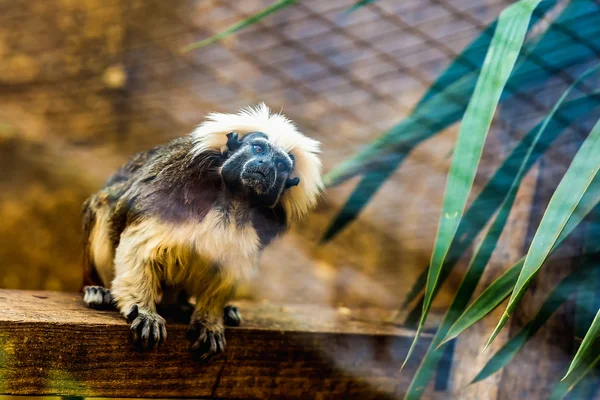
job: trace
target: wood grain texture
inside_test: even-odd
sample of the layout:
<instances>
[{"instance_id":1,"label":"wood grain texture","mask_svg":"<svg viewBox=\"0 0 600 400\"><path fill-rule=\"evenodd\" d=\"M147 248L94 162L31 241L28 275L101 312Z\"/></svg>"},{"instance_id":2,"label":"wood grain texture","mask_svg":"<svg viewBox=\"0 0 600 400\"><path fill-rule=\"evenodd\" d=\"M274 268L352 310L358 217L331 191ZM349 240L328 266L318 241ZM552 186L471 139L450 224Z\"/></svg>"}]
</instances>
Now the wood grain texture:
<instances>
[{"instance_id":1,"label":"wood grain texture","mask_svg":"<svg viewBox=\"0 0 600 400\"><path fill-rule=\"evenodd\" d=\"M412 332L385 322L391 312L371 309L344 311L310 306L277 306L270 304L237 303L244 318L243 327L227 329L228 346L224 354L205 365L196 361L188 351L184 324L168 323L168 341L157 351L141 353L134 350L125 321L115 312L90 310L85 307L79 294L66 293L0 290L0 394L20 394L116 397L293 398L338 398L383 399L401 398L414 371L418 357L400 373L399 369L410 343ZM420 353L429 344L426 334L420 345Z\"/></svg>"}]
</instances>

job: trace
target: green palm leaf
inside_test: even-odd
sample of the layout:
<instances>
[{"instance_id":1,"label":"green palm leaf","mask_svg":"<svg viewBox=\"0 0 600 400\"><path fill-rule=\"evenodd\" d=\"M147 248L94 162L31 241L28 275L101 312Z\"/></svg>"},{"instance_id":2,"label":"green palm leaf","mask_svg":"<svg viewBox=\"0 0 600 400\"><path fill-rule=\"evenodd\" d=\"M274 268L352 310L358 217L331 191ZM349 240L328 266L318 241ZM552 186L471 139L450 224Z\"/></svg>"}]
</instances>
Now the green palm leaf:
<instances>
[{"instance_id":1,"label":"green palm leaf","mask_svg":"<svg viewBox=\"0 0 600 400\"><path fill-rule=\"evenodd\" d=\"M449 275L453 267L469 247L493 214L500 206L510 188L514 183L520 169L524 167L525 174L564 130L566 126L575 121L585 121L597 112L600 105L600 92L595 92L587 96L576 99L563 103L559 101L553 117L542 121L526 134L504 161L471 204L465 213L460 223L454 240L440 274L439 280L441 285ZM411 303L425 286L425 278L420 276L405 300L404 304ZM420 309L414 309L408 316L412 319L420 314ZM531 154L529 149L534 141L535 143ZM542 134L538 141L536 138L540 130ZM545 129L541 129L544 124L548 124ZM422 274L426 275L426 268ZM529 158L525 157L530 153Z\"/></svg>"},{"instance_id":2,"label":"green palm leaf","mask_svg":"<svg viewBox=\"0 0 600 400\"><path fill-rule=\"evenodd\" d=\"M590 282L589 278L592 276L597 264L597 260L591 260L584 263L562 280L546 299L540 309L531 321L514 337L507 342L486 364L473 380L474 383L485 379L499 370L511 361L518 352L529 339L534 336L537 332L557 309L577 290L577 288Z\"/></svg>"},{"instance_id":3,"label":"green palm leaf","mask_svg":"<svg viewBox=\"0 0 600 400\"><path fill-rule=\"evenodd\" d=\"M536 233L506 310L489 340L486 347L490 344L503 327L539 270L559 237L561 232L588 188L594 179L600 167L600 125L600 120L595 126L579 150L552 197Z\"/></svg>"},{"instance_id":4,"label":"green palm leaf","mask_svg":"<svg viewBox=\"0 0 600 400\"><path fill-rule=\"evenodd\" d=\"M490 26L456 58L428 90L411 115L350 159L336 167L325 176L326 185L331 186L342 182L360 173L366 174L326 231L324 240L332 238L346 226L353 221L386 180L401 164L406 155L419 143L459 120L463 114L474 87L486 50L496 23ZM600 12L593 0L578 0L569 3L545 32L539 41L532 41L524 47L523 55L508 83L501 100L508 101L515 91L531 88L570 66L594 59L600 48L599 20ZM532 24L554 5L555 1L546 1L541 3L532 17ZM577 20L577 30L571 30L564 28Z\"/></svg>"},{"instance_id":5,"label":"green palm leaf","mask_svg":"<svg viewBox=\"0 0 600 400\"><path fill-rule=\"evenodd\" d=\"M448 177L442 212L430 265L421 317L415 337L407 355L407 360L411 354L428 314L441 269L463 214L468 195L471 189L487 133L502 92L519 54L527 31L532 13L541 0L521 0L504 10L498 19L497 28L495 32L472 97L465 113L458 136L453 158Z\"/></svg>"},{"instance_id":6,"label":"green palm leaf","mask_svg":"<svg viewBox=\"0 0 600 400\"><path fill-rule=\"evenodd\" d=\"M572 374L575 369L590 352L595 341L600 335L600 311L599 309L587 333L572 362L571 363L565 376L562 380L564 380L568 378L570 374Z\"/></svg>"},{"instance_id":7,"label":"green palm leaf","mask_svg":"<svg viewBox=\"0 0 600 400\"><path fill-rule=\"evenodd\" d=\"M442 342L443 344L453 339L487 315L503 302L510 295L517 280L525 258L522 258L491 284L484 291L465 311L456 321L451 327Z\"/></svg>"},{"instance_id":8,"label":"green palm leaf","mask_svg":"<svg viewBox=\"0 0 600 400\"><path fill-rule=\"evenodd\" d=\"M600 10L594 2L585 0L578 0L569 3L539 41L529 47L524 47L525 58L517 67L509 82L517 81L522 88L528 88L562 70L578 60L594 59L600 47L600 37L597 33ZM536 127L526 135L527 139L520 142L476 198L465 214L460 223L439 278L440 285L446 280L455 264L463 255L500 205L503 195L511 186L511 177L515 174L528 145L539 127ZM552 124L564 125L581 119L584 114L594 111L595 102L586 103L585 99L581 99L572 104L568 103L557 112L561 118L553 120ZM546 129L548 136L540 140L539 150L535 150L527 167L527 171L562 130ZM404 301L404 305L412 303L425 287L424 275L418 279ZM407 322L412 322L419 317L423 302L422 298L409 314ZM577 30L567 29L577 20ZM509 96L511 92L506 90L503 97ZM532 75L537 78L532 80L525 79ZM422 275L426 274L427 266ZM563 50L557 52L557 47Z\"/></svg>"},{"instance_id":9,"label":"green palm leaf","mask_svg":"<svg viewBox=\"0 0 600 400\"><path fill-rule=\"evenodd\" d=\"M581 362L567 378L556 384L548 400L559 400L564 398L569 392L575 388L580 381L585 378L600 361L600 350L598 347L595 353L588 353Z\"/></svg>"},{"instance_id":10,"label":"green palm leaf","mask_svg":"<svg viewBox=\"0 0 600 400\"><path fill-rule=\"evenodd\" d=\"M596 310L600 309L600 268L596 268L585 289L581 289L577 291L575 315L575 330L574 335L577 346L581 343L581 339L585 337L588 329L591 325L596 313ZM572 398L577 399L592 399L596 391L600 388L596 374L587 374L573 389ZM591 225L586 233L584 251L588 251L596 246L600 246L600 225L597 218L598 214L596 214L596 219L592 221ZM570 382L570 379L565 381Z\"/></svg>"},{"instance_id":11,"label":"green palm leaf","mask_svg":"<svg viewBox=\"0 0 600 400\"><path fill-rule=\"evenodd\" d=\"M444 343L454 338L487 315L503 302L511 293L516 283L521 269L526 258L523 257L501 276L492 283L469 307L459 318L449 330L442 343ZM600 179L596 178L584 196L563 230L552 251L554 251L571 233L575 229L594 207L597 207L600 202ZM600 243L596 243L596 245L586 249L586 253L592 253L599 250Z\"/></svg>"},{"instance_id":12,"label":"green palm leaf","mask_svg":"<svg viewBox=\"0 0 600 400\"><path fill-rule=\"evenodd\" d=\"M469 300L477 285L493 248L495 237L499 235L507 217L510 207L503 207L476 252L459 287L458 291L430 345L412 381L408 391L407 398L418 399L431 378L449 342L443 343L453 323L465 309ZM556 246L562 242L600 202L600 179L596 179L584 196L562 232ZM497 305L488 304L489 312L502 302L490 295ZM524 262L524 257L511 268L518 269Z\"/></svg>"},{"instance_id":13,"label":"green palm leaf","mask_svg":"<svg viewBox=\"0 0 600 400\"><path fill-rule=\"evenodd\" d=\"M406 395L406 399L414 399L419 398L430 379L445 350L446 344L441 343L452 324L466 307L472 294L476 287L495 248L498 239L509 215L515 195L508 199L506 206L501 209L485 237L477 248L458 290L438 330L434 336L433 340L413 379ZM413 345L417 339L420 326L419 324ZM424 321L422 317L420 324Z\"/></svg>"},{"instance_id":14,"label":"green palm leaf","mask_svg":"<svg viewBox=\"0 0 600 400\"><path fill-rule=\"evenodd\" d=\"M292 5L299 0L280 0L247 18L232 25L223 31L216 34L206 39L187 45L181 49L182 52L186 52L212 44L230 35L254 24L266 17L282 9Z\"/></svg>"},{"instance_id":15,"label":"green palm leaf","mask_svg":"<svg viewBox=\"0 0 600 400\"><path fill-rule=\"evenodd\" d=\"M532 139L525 155L522 160L518 171L512 182L508 192L502 201L500 212L505 213L509 212L512 205L518 189L528 169L528 166L537 146L541 139L545 137L545 132L550 125L555 121L556 114L563 106L565 100L570 92L589 76L597 72L600 68L600 66L596 66L583 73L561 96L550 112L543 121L534 128L535 135ZM481 296L485 300L480 303L475 302L470 310L475 315L469 315L469 319L463 319L461 316L461 325L453 327L456 332L449 332L448 337L454 337L479 319L474 319L475 316L485 311L486 307L492 299L491 296L497 301L502 302L512 291L511 281L513 286L515 281L512 280L521 268L522 263L518 263L487 289ZM492 239L494 248L502 230ZM561 234L555 246L561 242L565 235ZM484 240L492 233L491 228ZM569 219L569 228L572 220L576 220L576 218ZM591 100L585 97L582 99ZM549 137L556 137L554 134ZM480 317L480 318L487 314L487 312Z\"/></svg>"}]
</instances>

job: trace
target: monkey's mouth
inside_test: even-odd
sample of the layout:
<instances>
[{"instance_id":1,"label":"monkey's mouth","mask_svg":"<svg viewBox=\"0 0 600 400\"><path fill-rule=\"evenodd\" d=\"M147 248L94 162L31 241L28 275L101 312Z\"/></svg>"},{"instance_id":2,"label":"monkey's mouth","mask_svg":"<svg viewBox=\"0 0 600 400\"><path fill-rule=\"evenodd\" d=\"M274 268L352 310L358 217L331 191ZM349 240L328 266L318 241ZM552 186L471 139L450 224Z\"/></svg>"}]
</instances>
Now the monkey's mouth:
<instances>
[{"instance_id":1,"label":"monkey's mouth","mask_svg":"<svg viewBox=\"0 0 600 400\"><path fill-rule=\"evenodd\" d=\"M269 171L266 171L258 169L253 169L251 170L246 170L242 176L244 184L249 187L253 189L255 192L260 193L264 192L272 186L272 180L273 178Z\"/></svg>"},{"instance_id":2,"label":"monkey's mouth","mask_svg":"<svg viewBox=\"0 0 600 400\"><path fill-rule=\"evenodd\" d=\"M266 183L270 183L271 179L273 178L273 174L267 169L255 168L251 168L253 169L247 169L246 172L249 178L254 179L262 180Z\"/></svg>"}]
</instances>

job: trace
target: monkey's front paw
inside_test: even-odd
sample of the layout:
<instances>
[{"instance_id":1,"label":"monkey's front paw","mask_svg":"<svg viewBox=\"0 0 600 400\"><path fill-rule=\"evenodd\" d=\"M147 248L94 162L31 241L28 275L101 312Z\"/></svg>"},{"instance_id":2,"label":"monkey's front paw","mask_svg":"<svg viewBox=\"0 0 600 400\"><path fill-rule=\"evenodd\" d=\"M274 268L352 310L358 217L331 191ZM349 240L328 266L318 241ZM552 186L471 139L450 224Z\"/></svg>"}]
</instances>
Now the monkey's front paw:
<instances>
[{"instance_id":1,"label":"monkey's front paw","mask_svg":"<svg viewBox=\"0 0 600 400\"><path fill-rule=\"evenodd\" d=\"M134 344L141 349L150 349L157 348L165 341L167 336L166 323L163 317L156 313L151 311L139 310L137 305L133 305L127 315L127 320L131 325L131 330Z\"/></svg>"},{"instance_id":2,"label":"monkey's front paw","mask_svg":"<svg viewBox=\"0 0 600 400\"><path fill-rule=\"evenodd\" d=\"M226 344L223 325L219 323L212 323L205 320L200 320L191 323L188 329L187 335L191 343L189 349L203 360L208 359L214 355L219 354L223 352Z\"/></svg>"},{"instance_id":3,"label":"monkey's front paw","mask_svg":"<svg viewBox=\"0 0 600 400\"><path fill-rule=\"evenodd\" d=\"M83 288L84 294L84 302L91 308L95 309L104 310L115 309L115 304L112 296L110 290L105 288L101 286L86 286Z\"/></svg>"},{"instance_id":4,"label":"monkey's front paw","mask_svg":"<svg viewBox=\"0 0 600 400\"><path fill-rule=\"evenodd\" d=\"M227 305L224 309L224 325L229 326L233 326L235 327L240 326L242 318L237 306Z\"/></svg>"}]
</instances>

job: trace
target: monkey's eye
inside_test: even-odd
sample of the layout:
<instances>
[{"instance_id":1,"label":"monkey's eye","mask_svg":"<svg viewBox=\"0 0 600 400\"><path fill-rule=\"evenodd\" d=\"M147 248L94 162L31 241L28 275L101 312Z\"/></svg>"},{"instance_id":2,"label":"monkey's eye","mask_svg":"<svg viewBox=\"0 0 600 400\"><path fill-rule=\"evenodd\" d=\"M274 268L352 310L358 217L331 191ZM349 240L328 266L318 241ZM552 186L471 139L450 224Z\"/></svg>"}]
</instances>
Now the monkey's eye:
<instances>
[{"instance_id":1,"label":"monkey's eye","mask_svg":"<svg viewBox=\"0 0 600 400\"><path fill-rule=\"evenodd\" d=\"M287 167L284 163L280 161L280 162L277 163L277 168L279 171L283 171L287 169Z\"/></svg>"},{"instance_id":2,"label":"monkey's eye","mask_svg":"<svg viewBox=\"0 0 600 400\"><path fill-rule=\"evenodd\" d=\"M258 154L264 153L263 152L264 150L262 146L258 145L254 145L253 147L253 151Z\"/></svg>"}]
</instances>

